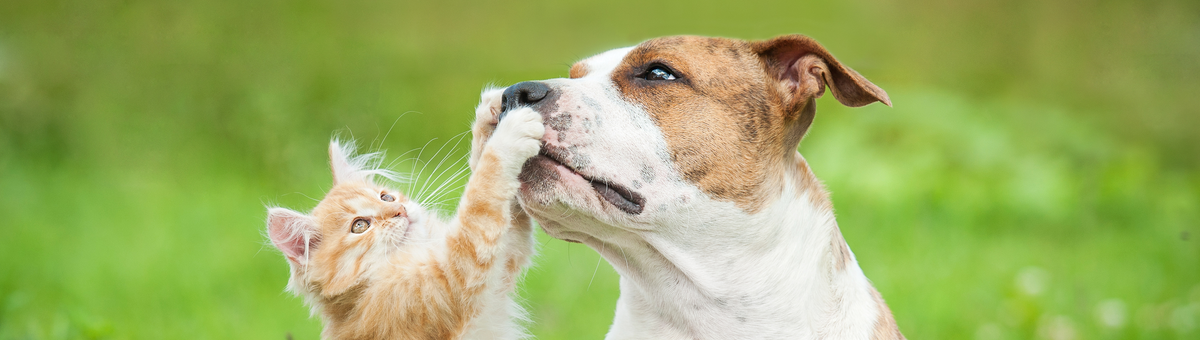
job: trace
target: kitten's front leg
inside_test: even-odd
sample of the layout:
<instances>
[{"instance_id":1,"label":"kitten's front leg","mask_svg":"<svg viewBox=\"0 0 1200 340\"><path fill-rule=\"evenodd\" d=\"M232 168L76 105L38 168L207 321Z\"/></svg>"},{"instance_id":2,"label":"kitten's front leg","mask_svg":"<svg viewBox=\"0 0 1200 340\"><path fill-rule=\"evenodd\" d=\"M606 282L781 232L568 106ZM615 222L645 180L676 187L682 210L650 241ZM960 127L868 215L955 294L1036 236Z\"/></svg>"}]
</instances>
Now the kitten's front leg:
<instances>
[{"instance_id":1,"label":"kitten's front leg","mask_svg":"<svg viewBox=\"0 0 1200 340\"><path fill-rule=\"evenodd\" d=\"M472 126L472 147L470 151L470 156L468 160L468 164L471 169L475 170L479 157L483 151L485 145L497 127L499 120L499 115L502 109L501 105L504 88L492 88L490 89L485 89L481 94L480 102L475 110L475 120Z\"/></svg>"},{"instance_id":2,"label":"kitten's front leg","mask_svg":"<svg viewBox=\"0 0 1200 340\"><path fill-rule=\"evenodd\" d=\"M470 178L457 214L462 238L451 237L452 249L469 244L473 254L462 254L476 259L478 264L485 265L492 263L501 237L512 228L514 209L521 209L513 203L520 183L517 177L527 160L537 155L541 147L540 141L545 131L540 113L528 108L520 108L509 111L504 120L499 122L492 136L485 144ZM525 224L529 219L522 219Z\"/></svg>"},{"instance_id":3,"label":"kitten's front leg","mask_svg":"<svg viewBox=\"0 0 1200 340\"><path fill-rule=\"evenodd\" d=\"M479 103L475 110L475 120L472 126L472 146L468 163L472 170L477 170L477 163L485 148L488 141L496 130L499 123L499 116L502 110L502 98L505 88L490 88L484 90L481 94ZM510 215L509 220L512 228L505 238L505 248L509 250L506 268L516 268L514 272L508 273L514 276L520 272L520 268L524 268L528 263L533 251L533 245L537 242L533 240L532 220L519 205L519 203L514 199L510 208Z\"/></svg>"}]
</instances>

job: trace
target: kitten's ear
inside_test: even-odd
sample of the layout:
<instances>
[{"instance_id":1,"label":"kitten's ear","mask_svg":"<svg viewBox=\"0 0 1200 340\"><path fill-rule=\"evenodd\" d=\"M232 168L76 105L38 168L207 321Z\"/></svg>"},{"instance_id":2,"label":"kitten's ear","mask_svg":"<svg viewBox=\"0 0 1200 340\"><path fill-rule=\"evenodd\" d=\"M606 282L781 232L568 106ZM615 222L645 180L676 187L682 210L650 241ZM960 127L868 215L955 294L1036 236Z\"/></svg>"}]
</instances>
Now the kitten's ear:
<instances>
[{"instance_id":1,"label":"kitten's ear","mask_svg":"<svg viewBox=\"0 0 1200 340\"><path fill-rule=\"evenodd\" d=\"M381 177L395 181L399 181L400 177L392 171L381 167L384 153L380 151L363 154L356 154L357 148L353 140L343 141L334 138L329 144L329 155L333 182L335 186L343 183L360 182L371 185L375 185L374 178Z\"/></svg>"},{"instance_id":2,"label":"kitten's ear","mask_svg":"<svg viewBox=\"0 0 1200 340\"><path fill-rule=\"evenodd\" d=\"M329 147L329 155L333 181L334 186L340 183L351 181L350 176L358 170L351 162L350 157L352 153L352 149L346 149L349 147L353 148L353 143L344 144L340 141L336 140L331 140Z\"/></svg>"},{"instance_id":3,"label":"kitten's ear","mask_svg":"<svg viewBox=\"0 0 1200 340\"><path fill-rule=\"evenodd\" d=\"M269 208L267 221L269 237L274 245L294 264L302 264L306 262L308 253L316 245L315 224L310 216L289 209L281 208Z\"/></svg>"}]
</instances>

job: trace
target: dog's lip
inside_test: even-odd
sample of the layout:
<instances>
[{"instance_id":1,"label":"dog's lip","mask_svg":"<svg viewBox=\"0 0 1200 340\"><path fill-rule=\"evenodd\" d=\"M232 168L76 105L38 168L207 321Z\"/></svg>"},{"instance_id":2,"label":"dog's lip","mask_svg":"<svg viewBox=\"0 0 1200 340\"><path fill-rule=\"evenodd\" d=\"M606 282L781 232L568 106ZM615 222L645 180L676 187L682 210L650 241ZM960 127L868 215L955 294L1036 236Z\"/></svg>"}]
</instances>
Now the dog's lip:
<instances>
[{"instance_id":1,"label":"dog's lip","mask_svg":"<svg viewBox=\"0 0 1200 340\"><path fill-rule=\"evenodd\" d=\"M588 181L599 196L617 208L632 215L640 214L643 210L645 200L643 196L621 185L602 179L594 178L583 174L563 161L564 158L559 148L547 145L539 150L539 155L549 160Z\"/></svg>"}]
</instances>

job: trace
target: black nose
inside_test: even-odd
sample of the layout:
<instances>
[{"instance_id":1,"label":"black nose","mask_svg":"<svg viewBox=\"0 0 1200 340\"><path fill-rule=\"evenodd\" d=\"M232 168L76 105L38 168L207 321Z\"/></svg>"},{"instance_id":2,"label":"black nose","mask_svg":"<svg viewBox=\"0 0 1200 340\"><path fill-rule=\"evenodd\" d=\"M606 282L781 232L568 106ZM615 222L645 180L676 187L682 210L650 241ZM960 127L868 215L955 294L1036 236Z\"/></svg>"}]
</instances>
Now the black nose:
<instances>
[{"instance_id":1,"label":"black nose","mask_svg":"<svg viewBox=\"0 0 1200 340\"><path fill-rule=\"evenodd\" d=\"M507 88L504 92L502 98L502 111L498 118L503 119L507 112L514 108L522 106L529 106L537 103L547 97L551 90L548 86L541 82L528 81L515 84Z\"/></svg>"}]
</instances>

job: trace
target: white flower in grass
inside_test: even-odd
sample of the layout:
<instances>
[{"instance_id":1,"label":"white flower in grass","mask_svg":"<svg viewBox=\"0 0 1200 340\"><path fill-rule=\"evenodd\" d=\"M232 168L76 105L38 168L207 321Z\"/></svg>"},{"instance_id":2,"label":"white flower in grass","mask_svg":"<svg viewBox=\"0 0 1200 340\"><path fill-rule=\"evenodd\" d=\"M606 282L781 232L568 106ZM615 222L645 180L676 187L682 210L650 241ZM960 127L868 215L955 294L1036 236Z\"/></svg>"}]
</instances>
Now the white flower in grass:
<instances>
[{"instance_id":1,"label":"white flower in grass","mask_svg":"<svg viewBox=\"0 0 1200 340\"><path fill-rule=\"evenodd\" d=\"M1044 317L1040 323L1038 330L1038 334L1041 338L1051 340L1073 340L1077 338L1077 332L1073 323L1069 317L1061 315Z\"/></svg>"},{"instance_id":2,"label":"white flower in grass","mask_svg":"<svg viewBox=\"0 0 1200 340\"><path fill-rule=\"evenodd\" d=\"M1031 296L1035 296L1039 295L1045 291L1049 282L1049 275L1046 270L1035 266L1023 268L1016 277L1016 284L1019 290L1024 293Z\"/></svg>"},{"instance_id":3,"label":"white flower in grass","mask_svg":"<svg viewBox=\"0 0 1200 340\"><path fill-rule=\"evenodd\" d=\"M975 336L975 340L999 340L1003 339L1003 331L1000 326L994 323L985 323L987 324L980 325L977 330Z\"/></svg>"},{"instance_id":4,"label":"white flower in grass","mask_svg":"<svg viewBox=\"0 0 1200 340\"><path fill-rule=\"evenodd\" d=\"M1126 305L1122 300L1114 298L1102 301L1096 307L1096 315L1098 323L1105 328L1114 329L1120 329L1126 324L1128 315Z\"/></svg>"},{"instance_id":5,"label":"white flower in grass","mask_svg":"<svg viewBox=\"0 0 1200 340\"><path fill-rule=\"evenodd\" d=\"M1191 333L1196 327L1198 312L1200 312L1200 304L1192 303L1174 309L1171 315L1169 323L1174 330L1180 333Z\"/></svg>"}]
</instances>

